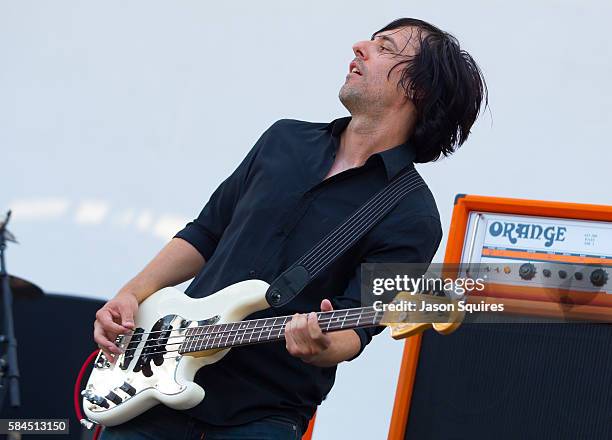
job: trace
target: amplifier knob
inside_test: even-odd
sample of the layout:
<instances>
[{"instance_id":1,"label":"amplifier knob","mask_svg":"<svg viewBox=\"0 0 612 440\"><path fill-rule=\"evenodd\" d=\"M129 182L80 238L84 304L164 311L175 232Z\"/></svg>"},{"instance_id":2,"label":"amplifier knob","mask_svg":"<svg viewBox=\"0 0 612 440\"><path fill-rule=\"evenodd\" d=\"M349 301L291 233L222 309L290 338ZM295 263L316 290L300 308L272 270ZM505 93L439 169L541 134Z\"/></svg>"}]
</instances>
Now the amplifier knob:
<instances>
[{"instance_id":1,"label":"amplifier knob","mask_svg":"<svg viewBox=\"0 0 612 440\"><path fill-rule=\"evenodd\" d=\"M548 269L544 269L542 272L544 276L544 277L549 278L551 275L551 271Z\"/></svg>"},{"instance_id":2,"label":"amplifier knob","mask_svg":"<svg viewBox=\"0 0 612 440\"><path fill-rule=\"evenodd\" d=\"M596 269L591 273L590 278L591 283L595 286L600 287L606 284L606 283L608 279L608 274L602 269Z\"/></svg>"},{"instance_id":3,"label":"amplifier knob","mask_svg":"<svg viewBox=\"0 0 612 440\"><path fill-rule=\"evenodd\" d=\"M583 279L583 273L581 272L576 272L574 275L576 280L580 281L581 280Z\"/></svg>"},{"instance_id":4,"label":"amplifier knob","mask_svg":"<svg viewBox=\"0 0 612 440\"><path fill-rule=\"evenodd\" d=\"M520 277L526 280L530 280L534 277L536 273L536 269L534 265L530 263L525 263L521 265L519 269L519 273Z\"/></svg>"},{"instance_id":5,"label":"amplifier knob","mask_svg":"<svg viewBox=\"0 0 612 440\"><path fill-rule=\"evenodd\" d=\"M563 279L567 278L567 272L564 270L559 270L558 274L561 279Z\"/></svg>"}]
</instances>

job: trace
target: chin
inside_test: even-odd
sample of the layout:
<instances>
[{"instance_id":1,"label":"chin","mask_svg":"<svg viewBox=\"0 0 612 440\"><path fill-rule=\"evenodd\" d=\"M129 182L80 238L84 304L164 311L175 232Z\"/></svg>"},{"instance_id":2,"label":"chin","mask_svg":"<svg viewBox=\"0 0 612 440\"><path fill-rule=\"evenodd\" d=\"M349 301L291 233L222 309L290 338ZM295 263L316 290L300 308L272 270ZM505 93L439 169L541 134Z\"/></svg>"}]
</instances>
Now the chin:
<instances>
[{"instance_id":1,"label":"chin","mask_svg":"<svg viewBox=\"0 0 612 440\"><path fill-rule=\"evenodd\" d=\"M352 109L358 108L363 101L363 96L359 91L345 83L341 88L338 95L339 99L344 106L348 110L352 113Z\"/></svg>"}]
</instances>

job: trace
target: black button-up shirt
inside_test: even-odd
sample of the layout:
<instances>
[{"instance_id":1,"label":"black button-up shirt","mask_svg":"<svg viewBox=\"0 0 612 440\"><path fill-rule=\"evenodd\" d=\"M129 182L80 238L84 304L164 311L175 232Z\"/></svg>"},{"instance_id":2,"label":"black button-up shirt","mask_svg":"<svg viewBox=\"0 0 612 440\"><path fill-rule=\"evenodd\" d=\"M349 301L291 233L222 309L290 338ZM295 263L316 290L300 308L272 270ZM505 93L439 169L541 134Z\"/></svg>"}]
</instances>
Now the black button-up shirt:
<instances>
[{"instance_id":1,"label":"black button-up shirt","mask_svg":"<svg viewBox=\"0 0 612 440\"><path fill-rule=\"evenodd\" d=\"M403 169L412 166L415 153L409 142L370 156L363 166L347 170L324 180L334 161L341 133L350 121L349 116L329 123L312 123L293 120L281 120L273 124L261 137L232 175L225 180L213 194L197 218L176 235L192 244L206 258L206 264L185 292L192 297L205 297L231 284L256 277L270 283ZM334 383L336 367L322 368L307 364L287 352L283 341L234 348L217 363L201 368L194 379L207 391L204 400L189 412L197 418L214 425L231 425L243 423L273 414L288 416L301 423L306 423ZM438 247L442 235L439 216L434 199L428 188L424 187L409 194L357 244L314 280L298 297L281 309L270 309L251 315L249 319L318 311L322 299L329 298L335 308L360 307L360 262L430 262ZM356 330L361 342L361 350L382 327Z\"/></svg>"}]
</instances>

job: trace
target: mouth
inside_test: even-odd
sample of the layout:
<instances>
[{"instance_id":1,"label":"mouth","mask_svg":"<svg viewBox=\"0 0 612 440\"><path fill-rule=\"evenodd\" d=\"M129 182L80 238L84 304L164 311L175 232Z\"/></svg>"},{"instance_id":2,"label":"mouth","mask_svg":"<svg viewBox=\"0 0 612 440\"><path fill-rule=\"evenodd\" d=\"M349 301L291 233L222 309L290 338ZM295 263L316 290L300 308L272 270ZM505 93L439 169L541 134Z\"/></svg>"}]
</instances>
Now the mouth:
<instances>
[{"instance_id":1,"label":"mouth","mask_svg":"<svg viewBox=\"0 0 612 440\"><path fill-rule=\"evenodd\" d=\"M362 75L361 71L358 66L357 62L354 60L350 63L349 68L349 74L354 73L352 74L356 74L360 76Z\"/></svg>"}]
</instances>

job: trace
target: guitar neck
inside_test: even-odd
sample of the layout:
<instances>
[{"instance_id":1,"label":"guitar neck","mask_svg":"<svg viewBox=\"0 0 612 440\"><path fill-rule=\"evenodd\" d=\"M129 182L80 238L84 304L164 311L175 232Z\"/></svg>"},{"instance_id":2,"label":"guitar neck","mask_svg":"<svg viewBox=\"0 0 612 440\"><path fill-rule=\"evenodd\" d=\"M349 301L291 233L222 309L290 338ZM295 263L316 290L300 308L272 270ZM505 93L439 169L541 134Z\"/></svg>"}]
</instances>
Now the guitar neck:
<instances>
[{"instance_id":1,"label":"guitar neck","mask_svg":"<svg viewBox=\"0 0 612 440\"><path fill-rule=\"evenodd\" d=\"M209 325L190 328L186 331L186 337L179 349L179 354L185 354L214 349L228 348L272 341L284 340L285 336L284 332L286 324L291 320L292 316L277 317L235 322L224 324ZM369 327L380 325L380 321L383 315L383 311L377 311L372 307L364 307L362 308L344 309L317 313L318 323L324 333L354 328Z\"/></svg>"}]
</instances>

